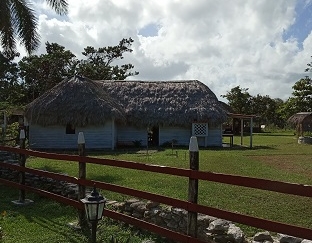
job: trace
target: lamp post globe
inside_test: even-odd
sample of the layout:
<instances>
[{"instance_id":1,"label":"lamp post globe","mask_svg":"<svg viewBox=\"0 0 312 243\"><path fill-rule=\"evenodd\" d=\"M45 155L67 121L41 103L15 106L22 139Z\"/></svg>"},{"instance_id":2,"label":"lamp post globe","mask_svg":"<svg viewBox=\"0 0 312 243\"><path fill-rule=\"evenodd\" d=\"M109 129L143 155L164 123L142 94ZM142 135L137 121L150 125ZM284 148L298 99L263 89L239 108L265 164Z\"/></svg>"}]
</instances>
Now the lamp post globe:
<instances>
[{"instance_id":1,"label":"lamp post globe","mask_svg":"<svg viewBox=\"0 0 312 243\"><path fill-rule=\"evenodd\" d=\"M99 194L94 185L93 191L88 195L80 201L84 204L85 208L86 215L88 220L91 224L92 228L92 242L96 243L96 230L98 221L102 219L102 215L105 207L106 200L103 196Z\"/></svg>"}]
</instances>

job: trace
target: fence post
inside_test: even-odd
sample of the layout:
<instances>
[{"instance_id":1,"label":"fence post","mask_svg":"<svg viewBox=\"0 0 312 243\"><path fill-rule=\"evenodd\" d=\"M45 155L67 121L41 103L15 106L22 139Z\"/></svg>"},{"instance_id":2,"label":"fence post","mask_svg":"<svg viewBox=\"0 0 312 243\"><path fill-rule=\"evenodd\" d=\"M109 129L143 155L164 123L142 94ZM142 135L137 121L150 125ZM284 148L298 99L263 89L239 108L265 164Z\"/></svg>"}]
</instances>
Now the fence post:
<instances>
[{"instance_id":1,"label":"fence post","mask_svg":"<svg viewBox=\"0 0 312 243\"><path fill-rule=\"evenodd\" d=\"M199 152L197 138L196 136L192 136L190 139L189 149L190 169L198 171L199 169ZM187 234L195 238L197 237L197 212L194 212L188 211L187 230ZM198 179L195 179L189 178L188 198L188 202L197 204L198 200Z\"/></svg>"},{"instance_id":2,"label":"fence post","mask_svg":"<svg viewBox=\"0 0 312 243\"><path fill-rule=\"evenodd\" d=\"M20 130L20 136L19 134L20 140L20 149L25 149L25 130L23 129ZM21 185L25 185L25 173L24 171L20 171L19 174L19 182ZM20 203L24 203L25 201L25 191L24 189L20 189L19 196L19 201ZM21 167L25 167L26 162L26 158L25 154L20 154L20 165Z\"/></svg>"},{"instance_id":3,"label":"fence post","mask_svg":"<svg viewBox=\"0 0 312 243\"><path fill-rule=\"evenodd\" d=\"M11 202L17 205L26 205L32 203L33 203L33 201L29 199L25 199L25 191L24 189L20 189L19 194L19 199ZM20 140L20 149L25 149L25 130L21 128L19 136ZM26 155L21 153L19 156L19 163L20 167L25 167L26 163ZM25 185L25 172L23 171L19 171L19 184L21 185Z\"/></svg>"},{"instance_id":4,"label":"fence post","mask_svg":"<svg viewBox=\"0 0 312 243\"><path fill-rule=\"evenodd\" d=\"M81 156L86 156L85 149L85 141L83 132L79 132L78 137L78 155ZM86 179L86 163L82 162L79 162L79 179ZM79 210L78 213L79 220L79 224L82 228L83 227L87 224L87 222L84 210ZM79 201L84 198L85 198L86 191L86 187L83 185L78 184L78 191L79 191L78 195L78 199Z\"/></svg>"}]
</instances>

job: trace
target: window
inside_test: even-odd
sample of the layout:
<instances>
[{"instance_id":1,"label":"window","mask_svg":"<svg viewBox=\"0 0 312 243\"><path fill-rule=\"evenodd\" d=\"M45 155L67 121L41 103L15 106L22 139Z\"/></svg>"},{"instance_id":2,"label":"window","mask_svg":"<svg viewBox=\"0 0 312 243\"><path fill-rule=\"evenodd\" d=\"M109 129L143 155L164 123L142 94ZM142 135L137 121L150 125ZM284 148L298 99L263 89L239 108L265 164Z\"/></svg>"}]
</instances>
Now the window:
<instances>
[{"instance_id":1,"label":"window","mask_svg":"<svg viewBox=\"0 0 312 243\"><path fill-rule=\"evenodd\" d=\"M75 134L75 128L72 124L68 123L66 126L66 134Z\"/></svg>"},{"instance_id":2,"label":"window","mask_svg":"<svg viewBox=\"0 0 312 243\"><path fill-rule=\"evenodd\" d=\"M200 137L204 137L208 136L208 123L193 123L192 126L192 135L195 136Z\"/></svg>"}]
</instances>

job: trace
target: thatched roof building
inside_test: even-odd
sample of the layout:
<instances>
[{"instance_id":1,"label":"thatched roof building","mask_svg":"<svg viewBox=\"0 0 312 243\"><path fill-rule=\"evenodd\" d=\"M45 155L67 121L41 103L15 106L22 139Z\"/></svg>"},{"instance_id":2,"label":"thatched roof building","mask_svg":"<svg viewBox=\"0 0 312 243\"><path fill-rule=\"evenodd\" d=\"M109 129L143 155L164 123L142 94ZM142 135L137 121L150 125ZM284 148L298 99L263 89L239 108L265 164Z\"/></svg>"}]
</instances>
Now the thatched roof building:
<instances>
[{"instance_id":1,"label":"thatched roof building","mask_svg":"<svg viewBox=\"0 0 312 243\"><path fill-rule=\"evenodd\" d=\"M222 146L222 130L221 125L227 118L227 113L218 100L214 93L205 85L197 80L177 81L109 81L100 80L94 81L77 76L71 79L63 81L26 106L25 116L29 122L29 142L33 148L46 149L77 148L77 132L84 132L87 149L93 149L114 148L118 146L127 146L132 145L134 141L139 141L142 146L159 146L174 140L180 145L187 146L191 135L197 136L199 146Z\"/></svg>"},{"instance_id":2,"label":"thatched roof building","mask_svg":"<svg viewBox=\"0 0 312 243\"><path fill-rule=\"evenodd\" d=\"M297 113L291 116L288 120L288 122L295 125L303 123L312 123L312 112L300 112L298 113Z\"/></svg>"},{"instance_id":3,"label":"thatched roof building","mask_svg":"<svg viewBox=\"0 0 312 243\"><path fill-rule=\"evenodd\" d=\"M26 106L25 112L25 116L30 123L44 126L53 125L65 125L69 123L75 126L79 126L83 127L89 125L97 125L104 124L107 120L111 120L113 116L117 120L124 120L124 112L116 100L113 99L111 95L104 91L99 84L91 80L77 76L73 77L73 78L64 80Z\"/></svg>"},{"instance_id":4,"label":"thatched roof building","mask_svg":"<svg viewBox=\"0 0 312 243\"><path fill-rule=\"evenodd\" d=\"M119 101L123 107L125 111L128 123L144 126L162 125L177 126L189 126L193 122L208 122L211 124L220 124L227 119L227 114L221 106L215 94L204 84L196 80L190 80L186 81L96 81L103 86L104 90Z\"/></svg>"},{"instance_id":5,"label":"thatched roof building","mask_svg":"<svg viewBox=\"0 0 312 243\"><path fill-rule=\"evenodd\" d=\"M288 123L292 124L296 126L296 129L300 136L302 136L304 131L312 131L312 112L300 112L293 115L288 119Z\"/></svg>"}]
</instances>

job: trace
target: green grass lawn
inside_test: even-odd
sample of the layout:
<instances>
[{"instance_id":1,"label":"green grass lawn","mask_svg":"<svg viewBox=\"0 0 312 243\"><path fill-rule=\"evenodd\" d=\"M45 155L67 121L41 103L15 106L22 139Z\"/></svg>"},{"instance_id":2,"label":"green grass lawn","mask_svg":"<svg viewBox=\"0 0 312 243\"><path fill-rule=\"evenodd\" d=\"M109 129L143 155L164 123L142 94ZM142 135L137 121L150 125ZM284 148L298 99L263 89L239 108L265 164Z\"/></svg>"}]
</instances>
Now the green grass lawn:
<instances>
[{"instance_id":1,"label":"green grass lawn","mask_svg":"<svg viewBox=\"0 0 312 243\"><path fill-rule=\"evenodd\" d=\"M253 138L253 149L237 146L230 148L218 148L200 149L200 170L222 173L240 175L288 182L312 185L312 145L298 144L292 133L275 133L255 134ZM288 195L209 182L201 181L199 185L199 203L205 205L290 224L311 228L312 222L312 199L308 198ZM172 176L134 170L87 164L87 179L93 179L155 193L181 199L187 200L188 179ZM148 155L146 151L129 150L106 152L101 154L89 153L89 156L118 159L183 168L189 168L188 152L187 148L172 148L159 151L149 150ZM43 227L47 224L57 224L56 230L65 231L57 237L65 237L69 229L63 229L64 221L70 221L75 218L75 213L70 208L57 205L62 212L69 211L65 220L54 209L50 210L45 204L56 204L40 198L38 209L38 215L27 216L28 210L14 208L13 213L18 218L23 218L26 222L38 224L42 231L52 234L52 227ZM38 158L29 158L26 166L64 173L74 176L78 176L78 164L70 162L46 160ZM128 196L105 191L101 191L109 200L124 200ZM55 215L50 218L46 218L45 224L39 220L30 222L31 217L38 218L43 206L46 210L45 214ZM76 232L69 241L52 241L56 242L73 242L77 238L80 242L84 242L84 236ZM4 220L0 218L0 224L7 235L18 234L19 230L4 229ZM251 236L257 230L246 226L241 226L246 233ZM0 213L7 202L1 195L0 202ZM240 137L234 137L234 144L240 144ZM249 145L249 138L247 135L244 139L244 145ZM2 185L0 193L7 190ZM6 240L3 242L13 242L13 240Z\"/></svg>"}]
</instances>

